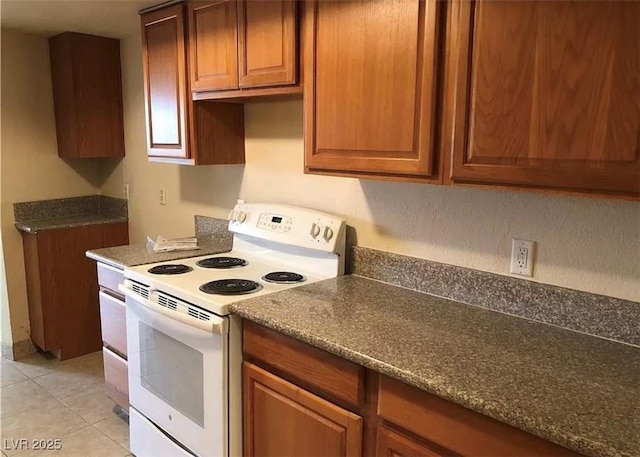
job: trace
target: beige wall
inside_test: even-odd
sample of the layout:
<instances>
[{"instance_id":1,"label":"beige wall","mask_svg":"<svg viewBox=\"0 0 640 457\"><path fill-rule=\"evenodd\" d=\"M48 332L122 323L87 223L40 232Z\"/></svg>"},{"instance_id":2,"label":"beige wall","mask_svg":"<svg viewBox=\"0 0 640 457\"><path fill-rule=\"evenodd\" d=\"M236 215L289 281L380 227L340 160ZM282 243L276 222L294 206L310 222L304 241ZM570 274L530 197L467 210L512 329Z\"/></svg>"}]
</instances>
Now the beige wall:
<instances>
[{"instance_id":1,"label":"beige wall","mask_svg":"<svg viewBox=\"0 0 640 457\"><path fill-rule=\"evenodd\" d=\"M5 351L8 353L13 341L11 327L9 309L9 303L8 299L6 278L4 262L3 248L1 224L2 215L0 211L0 355L6 356ZM2 202L2 174L0 171L0 202ZM0 147L0 169L1 171L2 157L2 150ZM1 90L0 92L0 106L2 97Z\"/></svg>"},{"instance_id":2,"label":"beige wall","mask_svg":"<svg viewBox=\"0 0 640 457\"><path fill-rule=\"evenodd\" d=\"M18 342L28 338L28 317L21 236L14 226L13 203L17 202L95 194L100 184L96 161L67 163L57 156L55 125L47 39L2 29L1 34L1 90L2 94L1 113L1 147L2 151L0 208L2 236L13 341ZM6 308L2 313L3 321L5 317Z\"/></svg>"},{"instance_id":3,"label":"beige wall","mask_svg":"<svg viewBox=\"0 0 640 457\"><path fill-rule=\"evenodd\" d=\"M192 234L194 213L225 218L238 196L250 201L270 201L307 206L341 215L355 228L360 245L508 275L511 237L538 241L538 251L534 280L627 299L640 300L638 281L640 277L640 207L638 203L540 194L371 181L303 175L302 105L300 101L254 103L245 105L247 165L243 166L191 167L147 163L145 155L144 121L140 40L137 35L122 42L127 158L102 189L105 194L121 196L123 180L131 185L130 228L133 242L142 242L146 235L178 236ZM167 206L158 205L158 195L161 185L167 188Z\"/></svg>"}]
</instances>

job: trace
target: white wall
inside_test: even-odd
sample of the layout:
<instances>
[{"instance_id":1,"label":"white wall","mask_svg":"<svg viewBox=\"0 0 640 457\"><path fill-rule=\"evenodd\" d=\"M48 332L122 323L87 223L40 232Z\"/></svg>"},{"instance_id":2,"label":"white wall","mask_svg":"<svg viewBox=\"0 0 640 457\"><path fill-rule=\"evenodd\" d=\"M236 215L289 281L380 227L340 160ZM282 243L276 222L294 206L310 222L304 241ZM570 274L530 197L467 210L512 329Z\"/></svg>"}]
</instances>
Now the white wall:
<instances>
[{"instance_id":1,"label":"white wall","mask_svg":"<svg viewBox=\"0 0 640 457\"><path fill-rule=\"evenodd\" d=\"M10 314L14 343L28 339L28 312L21 236L14 226L13 203L17 202L96 194L99 182L95 161L84 162L78 161L67 163L57 156L56 134L50 71L48 41L44 38L2 29L1 36L1 146L2 151L0 204L2 237L6 274L9 309L2 309L3 320Z\"/></svg>"},{"instance_id":2,"label":"white wall","mask_svg":"<svg viewBox=\"0 0 640 457\"><path fill-rule=\"evenodd\" d=\"M245 106L247 164L243 166L191 167L148 163L145 156L144 120L140 37L134 36L122 42L127 157L101 190L108 195L121 196L123 181L131 185L130 224L132 242L143 242L145 234L175 236L192 234L194 213L225 218L238 196L253 201L272 201L306 206L342 215L356 230L359 245L502 274L508 274L511 237L538 241L538 251L534 280L577 289L640 301L640 204L631 202L507 191L359 180L309 175L303 175L302 104L298 101L251 103ZM161 185L167 188L167 206L158 205L158 195Z\"/></svg>"}]
</instances>

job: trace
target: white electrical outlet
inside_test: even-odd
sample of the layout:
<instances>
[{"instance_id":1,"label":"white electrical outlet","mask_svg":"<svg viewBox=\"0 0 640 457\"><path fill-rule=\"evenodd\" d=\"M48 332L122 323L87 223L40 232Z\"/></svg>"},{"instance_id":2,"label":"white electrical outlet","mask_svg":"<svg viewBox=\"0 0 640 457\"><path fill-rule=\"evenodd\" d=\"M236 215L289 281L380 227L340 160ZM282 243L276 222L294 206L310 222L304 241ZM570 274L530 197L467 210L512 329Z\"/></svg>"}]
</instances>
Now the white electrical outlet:
<instances>
[{"instance_id":1,"label":"white electrical outlet","mask_svg":"<svg viewBox=\"0 0 640 457\"><path fill-rule=\"evenodd\" d=\"M162 205L166 205L166 189L165 187L161 187L159 193L159 203Z\"/></svg>"},{"instance_id":2,"label":"white electrical outlet","mask_svg":"<svg viewBox=\"0 0 640 457\"><path fill-rule=\"evenodd\" d=\"M124 184L124 198L125 200L129 200L129 184Z\"/></svg>"},{"instance_id":3,"label":"white electrical outlet","mask_svg":"<svg viewBox=\"0 0 640 457\"><path fill-rule=\"evenodd\" d=\"M510 272L516 274L531 277L533 276L534 256L535 241L531 241L512 239L512 246L511 259Z\"/></svg>"}]
</instances>

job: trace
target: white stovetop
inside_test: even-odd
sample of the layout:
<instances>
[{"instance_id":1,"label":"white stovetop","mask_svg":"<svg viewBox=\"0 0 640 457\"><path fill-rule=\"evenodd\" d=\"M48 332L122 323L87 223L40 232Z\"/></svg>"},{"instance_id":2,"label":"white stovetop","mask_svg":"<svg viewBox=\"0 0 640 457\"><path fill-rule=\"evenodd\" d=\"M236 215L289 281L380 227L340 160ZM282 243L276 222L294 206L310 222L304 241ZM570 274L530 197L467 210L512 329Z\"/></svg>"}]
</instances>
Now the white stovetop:
<instances>
[{"instance_id":1,"label":"white stovetop","mask_svg":"<svg viewBox=\"0 0 640 457\"><path fill-rule=\"evenodd\" d=\"M246 253L233 250L229 252L213 255L201 256L171 261L125 268L125 277L173 296L188 303L192 304L219 315L229 314L228 307L231 303L319 281L328 278L306 273L304 268L279 265L275 262L267 264L262 260L255 259ZM200 285L212 281L222 279L245 279L258 282L263 287L259 291L247 294L231 296L208 294L199 290ZM197 261L212 257L240 257L247 261L248 265L241 267L226 269L219 269L203 268L196 265ZM301 274L307 278L305 282L292 284L280 284L270 283L261 279L262 276L275 271L289 271ZM188 273L175 275L159 275L148 273L149 269L155 266L165 264L184 264L194 269Z\"/></svg>"}]
</instances>

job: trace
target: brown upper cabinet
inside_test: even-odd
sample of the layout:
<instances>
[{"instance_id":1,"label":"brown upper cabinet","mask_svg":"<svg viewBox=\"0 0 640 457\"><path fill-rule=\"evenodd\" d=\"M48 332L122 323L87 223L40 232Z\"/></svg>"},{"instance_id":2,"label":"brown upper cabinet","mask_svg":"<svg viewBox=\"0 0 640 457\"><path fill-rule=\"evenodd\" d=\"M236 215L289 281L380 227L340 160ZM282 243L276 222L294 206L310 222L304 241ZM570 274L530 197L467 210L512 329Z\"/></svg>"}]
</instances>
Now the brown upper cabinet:
<instances>
[{"instance_id":1,"label":"brown upper cabinet","mask_svg":"<svg viewBox=\"0 0 640 457\"><path fill-rule=\"evenodd\" d=\"M187 62L187 35L183 3L168 7L142 14L143 66L148 155L151 161L193 165L240 164L245 162L244 147L244 113L242 104L203 102L192 101Z\"/></svg>"},{"instance_id":2,"label":"brown upper cabinet","mask_svg":"<svg viewBox=\"0 0 640 457\"><path fill-rule=\"evenodd\" d=\"M563 1L490 1L452 2L448 72L444 117L449 124L443 136L445 149L452 153L451 179L456 182L542 187L620 195L638 195L640 191L640 26L640 2L610 1L569 2Z\"/></svg>"},{"instance_id":3,"label":"brown upper cabinet","mask_svg":"<svg viewBox=\"0 0 640 457\"><path fill-rule=\"evenodd\" d=\"M341 1L309 1L305 5L305 69L305 93L304 102L305 124L305 171L391 179L440 181L439 161L435 153L435 121L437 102L437 78L440 16L444 3L433 0Z\"/></svg>"},{"instance_id":4,"label":"brown upper cabinet","mask_svg":"<svg viewBox=\"0 0 640 457\"><path fill-rule=\"evenodd\" d=\"M190 36L190 43L189 50L191 83L193 91L237 89L238 85L237 53L238 49L237 34L237 9L236 2L227 0L221 1L207 1L189 2L188 9Z\"/></svg>"},{"instance_id":5,"label":"brown upper cabinet","mask_svg":"<svg viewBox=\"0 0 640 457\"><path fill-rule=\"evenodd\" d=\"M119 40L77 33L67 32L49 39L52 82L57 133L58 155L63 158L123 157L125 153Z\"/></svg>"},{"instance_id":6,"label":"brown upper cabinet","mask_svg":"<svg viewBox=\"0 0 640 457\"><path fill-rule=\"evenodd\" d=\"M192 90L197 92L234 90L296 84L297 80L297 19L296 2L292 0L209 0L188 2L189 30L189 63Z\"/></svg>"}]
</instances>

